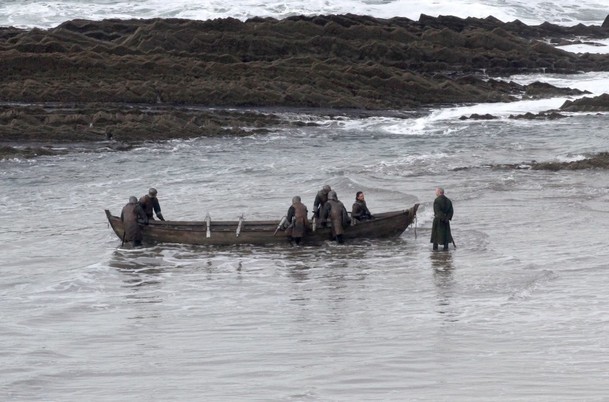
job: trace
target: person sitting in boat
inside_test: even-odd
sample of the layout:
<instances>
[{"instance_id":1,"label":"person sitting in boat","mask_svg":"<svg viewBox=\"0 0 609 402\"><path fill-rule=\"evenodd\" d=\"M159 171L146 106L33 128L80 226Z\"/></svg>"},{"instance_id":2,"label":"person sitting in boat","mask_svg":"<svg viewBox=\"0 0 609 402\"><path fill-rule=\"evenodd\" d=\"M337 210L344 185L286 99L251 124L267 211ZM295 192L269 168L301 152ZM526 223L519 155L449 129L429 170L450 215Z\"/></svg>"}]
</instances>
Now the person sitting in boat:
<instances>
[{"instance_id":1,"label":"person sitting in boat","mask_svg":"<svg viewBox=\"0 0 609 402\"><path fill-rule=\"evenodd\" d=\"M140 198L139 202L144 210L148 218L154 220L153 213L154 212L159 220L164 221L165 220L161 212L161 208L159 202L157 198L157 190L154 188L150 188L148 193Z\"/></svg>"},{"instance_id":2,"label":"person sitting in boat","mask_svg":"<svg viewBox=\"0 0 609 402\"><path fill-rule=\"evenodd\" d=\"M367 207L364 194L361 190L356 193L355 201L352 207L351 218L359 221L373 219L373 215L372 215Z\"/></svg>"},{"instance_id":3,"label":"person sitting in boat","mask_svg":"<svg viewBox=\"0 0 609 402\"><path fill-rule=\"evenodd\" d=\"M314 202L313 210L314 218L318 219L320 218L320 214L322 210L324 205L328 199L328 194L331 190L331 187L328 185L324 185L322 189L317 192Z\"/></svg>"},{"instance_id":4,"label":"person sitting in boat","mask_svg":"<svg viewBox=\"0 0 609 402\"><path fill-rule=\"evenodd\" d=\"M123 208L121 212L121 220L123 223L124 231L123 238L123 242L132 242L134 246L141 246L143 237L141 224L142 225L148 224L148 218L146 214L135 196L131 196L128 203Z\"/></svg>"},{"instance_id":5,"label":"person sitting in boat","mask_svg":"<svg viewBox=\"0 0 609 402\"><path fill-rule=\"evenodd\" d=\"M322 228L323 227L327 226L328 221L330 221L332 230L331 233L333 241L334 239L341 245L344 241L343 236L344 232L344 228L349 226L351 222L344 204L338 200L337 195L335 191L329 191L328 196L328 200L325 204L320 216Z\"/></svg>"},{"instance_id":6,"label":"person sitting in boat","mask_svg":"<svg viewBox=\"0 0 609 402\"><path fill-rule=\"evenodd\" d=\"M308 222L307 217L308 211L305 205L301 201L301 196L294 196L292 199L292 204L289 208L287 213L286 220L287 228L285 232L290 242L299 245L306 232Z\"/></svg>"}]
</instances>

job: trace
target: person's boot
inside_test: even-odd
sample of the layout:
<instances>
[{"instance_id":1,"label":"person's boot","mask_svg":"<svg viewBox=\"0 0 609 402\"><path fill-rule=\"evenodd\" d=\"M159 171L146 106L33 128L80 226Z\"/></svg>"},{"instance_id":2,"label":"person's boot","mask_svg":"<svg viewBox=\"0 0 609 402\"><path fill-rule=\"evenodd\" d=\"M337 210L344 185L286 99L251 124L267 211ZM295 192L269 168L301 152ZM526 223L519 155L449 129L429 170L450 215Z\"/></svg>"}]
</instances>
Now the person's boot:
<instances>
[{"instance_id":1,"label":"person's boot","mask_svg":"<svg viewBox=\"0 0 609 402\"><path fill-rule=\"evenodd\" d=\"M443 247L443 251L447 251L449 250L449 246L448 243L445 243Z\"/></svg>"},{"instance_id":2,"label":"person's boot","mask_svg":"<svg viewBox=\"0 0 609 402\"><path fill-rule=\"evenodd\" d=\"M433 243L433 250L436 251L438 250L438 245L437 243Z\"/></svg>"}]
</instances>

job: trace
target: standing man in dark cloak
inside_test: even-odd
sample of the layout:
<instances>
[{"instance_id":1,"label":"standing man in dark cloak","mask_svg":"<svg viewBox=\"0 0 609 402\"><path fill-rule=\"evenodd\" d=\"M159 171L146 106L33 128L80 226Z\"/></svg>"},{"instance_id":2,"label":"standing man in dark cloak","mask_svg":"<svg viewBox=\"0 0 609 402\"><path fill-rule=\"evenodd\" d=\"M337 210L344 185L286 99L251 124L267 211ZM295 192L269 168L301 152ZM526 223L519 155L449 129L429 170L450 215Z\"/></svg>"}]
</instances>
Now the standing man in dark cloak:
<instances>
[{"instance_id":1,"label":"standing man in dark cloak","mask_svg":"<svg viewBox=\"0 0 609 402\"><path fill-rule=\"evenodd\" d=\"M361 190L356 193L355 201L352 207L351 218L359 221L373 219L373 217L368 208L365 199L365 195Z\"/></svg>"},{"instance_id":2,"label":"standing man in dark cloak","mask_svg":"<svg viewBox=\"0 0 609 402\"><path fill-rule=\"evenodd\" d=\"M164 221L165 220L161 212L161 208L159 202L157 198L157 190L154 188L150 188L148 193L140 198L139 202L146 214L148 218L154 220L153 213L154 212L159 220Z\"/></svg>"},{"instance_id":3,"label":"standing man in dark cloak","mask_svg":"<svg viewBox=\"0 0 609 402\"><path fill-rule=\"evenodd\" d=\"M345 227L349 226L351 222L344 204L338 200L337 195L335 191L329 191L328 195L328 199L324 206L320 216L322 227L327 225L328 219L331 223L332 233L332 239L337 241L341 245L344 241L343 236Z\"/></svg>"},{"instance_id":4,"label":"standing man in dark cloak","mask_svg":"<svg viewBox=\"0 0 609 402\"><path fill-rule=\"evenodd\" d=\"M299 245L307 230L307 217L308 211L305 205L301 201L301 196L294 196L292 199L292 204L289 208L286 216L288 226L286 233L289 241Z\"/></svg>"},{"instance_id":5,"label":"standing man in dark cloak","mask_svg":"<svg viewBox=\"0 0 609 402\"><path fill-rule=\"evenodd\" d=\"M436 198L435 198L433 206L434 210L434 217L432 225L432 229L430 242L433 243L433 250L438 250L438 244L443 244L443 250L447 252L449 243L453 242L450 225L450 220L452 220L453 214L453 208L451 200L444 195L444 189L438 186L435 191Z\"/></svg>"},{"instance_id":6,"label":"standing man in dark cloak","mask_svg":"<svg viewBox=\"0 0 609 402\"><path fill-rule=\"evenodd\" d=\"M133 246L141 246L143 237L141 224L142 225L148 224L148 219L143 209L135 196L131 196L128 203L123 208L121 212L121 220L123 223L124 229L123 242L133 242Z\"/></svg>"}]
</instances>

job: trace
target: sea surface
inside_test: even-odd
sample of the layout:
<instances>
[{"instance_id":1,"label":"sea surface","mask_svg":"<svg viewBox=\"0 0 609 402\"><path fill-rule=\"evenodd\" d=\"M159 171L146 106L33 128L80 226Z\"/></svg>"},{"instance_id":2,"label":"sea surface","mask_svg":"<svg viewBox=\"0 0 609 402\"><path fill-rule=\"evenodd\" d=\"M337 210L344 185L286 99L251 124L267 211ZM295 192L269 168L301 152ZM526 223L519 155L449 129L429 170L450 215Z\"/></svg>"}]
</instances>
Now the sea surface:
<instances>
[{"instance_id":1,"label":"sea surface","mask_svg":"<svg viewBox=\"0 0 609 402\"><path fill-rule=\"evenodd\" d=\"M151 143L123 153L75 144L66 155L0 161L0 401L609 401L609 230L609 171L531 171L530 161L572 161L609 149L609 114L573 113L554 121L509 120L509 115L558 108L567 98L549 100L460 106L422 110L404 117L336 117L277 110L291 120L319 123L240 138L207 138ZM328 183L348 207L358 190L364 191L372 213L421 205L416 223L397 239L337 244L329 242L319 247L206 247L163 244L139 249L123 249L105 220L104 208L118 214L131 195L139 196L156 186L166 219L203 219L208 212L215 220L281 219L295 194L311 209L316 191ZM608 9L599 1L566 1L559 4L536 1L365 1L259 2L3 1L0 5L0 25L50 27L72 18L137 17L203 18L349 12L382 16L493 14L508 20L601 23ZM456 211L452 224L455 244L449 252L432 252L429 240L435 186L443 186ZM588 90L595 96L609 91L609 73L590 73L573 76L537 75L508 77L517 82L545 81L556 85ZM500 118L488 121L458 120L473 113L492 113ZM519 170L494 168L500 164L520 164Z\"/></svg>"}]
</instances>

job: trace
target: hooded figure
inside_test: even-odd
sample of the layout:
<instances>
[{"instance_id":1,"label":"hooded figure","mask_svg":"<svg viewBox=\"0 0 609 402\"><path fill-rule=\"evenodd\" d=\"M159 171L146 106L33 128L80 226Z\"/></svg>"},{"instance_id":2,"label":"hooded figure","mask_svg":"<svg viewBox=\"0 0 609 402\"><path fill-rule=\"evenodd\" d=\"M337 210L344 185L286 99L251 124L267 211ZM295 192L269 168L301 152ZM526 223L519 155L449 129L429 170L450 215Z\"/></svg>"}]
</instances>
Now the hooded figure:
<instances>
[{"instance_id":1,"label":"hooded figure","mask_svg":"<svg viewBox=\"0 0 609 402\"><path fill-rule=\"evenodd\" d=\"M305 205L301 201L300 196L294 196L292 199L292 204L289 208L287 214L287 224L289 225L286 231L289 240L298 245L306 232L308 223L307 218L308 211Z\"/></svg>"},{"instance_id":2,"label":"hooded figure","mask_svg":"<svg viewBox=\"0 0 609 402\"><path fill-rule=\"evenodd\" d=\"M133 242L134 247L141 245L143 237L141 225L148 224L148 219L143 209L138 202L137 198L135 196L131 196L128 203L123 208L121 212L121 220L123 223L124 229L123 242Z\"/></svg>"},{"instance_id":3,"label":"hooded figure","mask_svg":"<svg viewBox=\"0 0 609 402\"><path fill-rule=\"evenodd\" d=\"M328 221L330 221L332 230L332 239L335 239L339 243L343 243L344 228L350 225L351 220L349 217L346 209L342 202L338 200L337 195L335 191L330 191L328 194L328 199L323 208L321 215L321 221L322 227L326 226Z\"/></svg>"},{"instance_id":4,"label":"hooded figure","mask_svg":"<svg viewBox=\"0 0 609 402\"><path fill-rule=\"evenodd\" d=\"M165 220L161 212L161 208L159 202L157 198L157 190L154 188L150 188L148 193L140 198L139 202L144 210L148 218L154 220L153 210L159 220L163 221Z\"/></svg>"},{"instance_id":5,"label":"hooded figure","mask_svg":"<svg viewBox=\"0 0 609 402\"><path fill-rule=\"evenodd\" d=\"M453 242L450 225L454 212L451 200L444 195L444 188L438 187L435 192L436 196L433 206L434 212L434 217L432 225L432 229L430 242L433 243L433 249L438 250L438 244L443 244L443 250L447 252L449 243Z\"/></svg>"},{"instance_id":6,"label":"hooded figure","mask_svg":"<svg viewBox=\"0 0 609 402\"><path fill-rule=\"evenodd\" d=\"M318 191L314 201L314 205L313 209L314 217L319 218L324 205L327 202L328 198L328 194L331 190L331 187L328 185L324 185L322 189Z\"/></svg>"}]
</instances>

